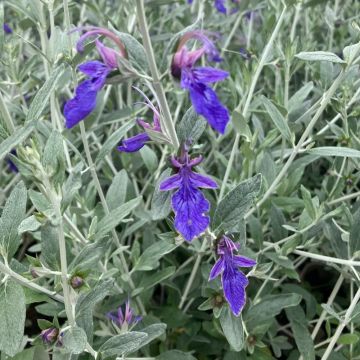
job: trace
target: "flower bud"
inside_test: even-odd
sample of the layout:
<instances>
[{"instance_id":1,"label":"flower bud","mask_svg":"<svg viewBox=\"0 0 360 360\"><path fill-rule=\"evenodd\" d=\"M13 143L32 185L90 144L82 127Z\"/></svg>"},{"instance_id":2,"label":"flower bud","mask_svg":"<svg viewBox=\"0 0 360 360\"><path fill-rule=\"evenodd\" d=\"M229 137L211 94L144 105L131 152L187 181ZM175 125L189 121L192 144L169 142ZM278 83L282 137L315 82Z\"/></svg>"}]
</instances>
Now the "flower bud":
<instances>
[{"instance_id":1,"label":"flower bud","mask_svg":"<svg viewBox=\"0 0 360 360\"><path fill-rule=\"evenodd\" d=\"M84 284L84 279L78 275L76 275L72 277L70 281L71 286L73 289L77 289L83 286Z\"/></svg>"},{"instance_id":2,"label":"flower bud","mask_svg":"<svg viewBox=\"0 0 360 360\"><path fill-rule=\"evenodd\" d=\"M40 336L45 344L49 344L53 343L57 339L59 332L60 331L56 328L52 327L42 331Z\"/></svg>"}]
</instances>

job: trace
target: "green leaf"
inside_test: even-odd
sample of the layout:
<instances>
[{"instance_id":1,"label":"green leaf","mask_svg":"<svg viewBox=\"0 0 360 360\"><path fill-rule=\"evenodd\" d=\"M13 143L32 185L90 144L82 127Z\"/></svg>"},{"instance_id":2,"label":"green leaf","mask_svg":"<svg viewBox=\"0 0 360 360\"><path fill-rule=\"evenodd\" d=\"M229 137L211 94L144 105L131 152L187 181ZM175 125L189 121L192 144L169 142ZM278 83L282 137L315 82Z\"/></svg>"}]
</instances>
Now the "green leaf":
<instances>
[{"instance_id":1,"label":"green leaf","mask_svg":"<svg viewBox=\"0 0 360 360\"><path fill-rule=\"evenodd\" d=\"M163 219L167 217L171 211L171 192L167 191L159 191L159 187L162 181L171 176L171 169L167 169L162 172L159 178L156 182L154 191L151 203L151 214L153 220L159 220Z\"/></svg>"},{"instance_id":2,"label":"green leaf","mask_svg":"<svg viewBox=\"0 0 360 360\"><path fill-rule=\"evenodd\" d=\"M58 238L58 228L54 226L48 221L41 229L41 261L48 267L52 269L60 269L60 256Z\"/></svg>"},{"instance_id":3,"label":"green leaf","mask_svg":"<svg viewBox=\"0 0 360 360\"><path fill-rule=\"evenodd\" d=\"M214 223L217 228L221 228L229 232L236 227L243 218L252 205L256 197L260 190L261 184L261 174L259 174L241 183L224 197L218 205L215 211L214 219Z\"/></svg>"},{"instance_id":4,"label":"green leaf","mask_svg":"<svg viewBox=\"0 0 360 360\"><path fill-rule=\"evenodd\" d=\"M289 100L288 107L288 111L289 113L299 108L303 105L303 103L310 93L314 88L313 82L308 82L295 93Z\"/></svg>"},{"instance_id":5,"label":"green leaf","mask_svg":"<svg viewBox=\"0 0 360 360\"><path fill-rule=\"evenodd\" d=\"M168 267L151 274L152 275L145 274L142 278L140 284L139 284L137 289L135 289L132 293L133 298L142 292L154 287L154 286L170 277L175 273L176 268L175 266L171 266L169 267Z\"/></svg>"},{"instance_id":6,"label":"green leaf","mask_svg":"<svg viewBox=\"0 0 360 360\"><path fill-rule=\"evenodd\" d=\"M360 209L358 209L355 213L353 217L353 222L352 226L350 230L349 242L350 256L354 256L355 253L360 251Z\"/></svg>"},{"instance_id":7,"label":"green leaf","mask_svg":"<svg viewBox=\"0 0 360 360\"><path fill-rule=\"evenodd\" d=\"M0 54L3 54L4 38L4 31L3 26L1 26L0 31ZM5 23L4 18L4 7L2 2L0 5L0 24L4 24Z\"/></svg>"},{"instance_id":8,"label":"green leaf","mask_svg":"<svg viewBox=\"0 0 360 360\"><path fill-rule=\"evenodd\" d=\"M343 147L334 147L328 146L330 147L320 147L314 148L307 150L307 152L314 155L325 156L332 156L345 157L356 158L360 158L360 151L355 149Z\"/></svg>"},{"instance_id":9,"label":"green leaf","mask_svg":"<svg viewBox=\"0 0 360 360\"><path fill-rule=\"evenodd\" d=\"M145 146L141 148L139 152L146 167L149 172L152 173L158 168L158 161L157 156L155 153L149 146L145 145Z\"/></svg>"},{"instance_id":10,"label":"green leaf","mask_svg":"<svg viewBox=\"0 0 360 360\"><path fill-rule=\"evenodd\" d=\"M140 347L142 347L148 344L155 339L159 337L165 333L167 325L164 323L156 323L141 329L141 333L142 332L147 334L147 336L142 342Z\"/></svg>"},{"instance_id":11,"label":"green leaf","mask_svg":"<svg viewBox=\"0 0 360 360\"><path fill-rule=\"evenodd\" d=\"M122 139L128 131L129 130L134 126L134 122L130 122L126 123L110 135L110 136L105 142L102 146L95 160L95 163L97 163L104 159L107 154L111 152L114 148Z\"/></svg>"},{"instance_id":12,"label":"green leaf","mask_svg":"<svg viewBox=\"0 0 360 360\"><path fill-rule=\"evenodd\" d=\"M83 352L86 346L87 341L87 337L85 332L82 328L78 327L73 327L68 330L65 333L63 337L63 341L64 347L69 353L74 354L79 354Z\"/></svg>"},{"instance_id":13,"label":"green leaf","mask_svg":"<svg viewBox=\"0 0 360 360\"><path fill-rule=\"evenodd\" d=\"M288 308L285 310L291 326L294 336L297 347L304 360L315 360L315 355L314 344L307 326L308 326L308 322L305 316L303 309L299 306Z\"/></svg>"},{"instance_id":14,"label":"green leaf","mask_svg":"<svg viewBox=\"0 0 360 360\"><path fill-rule=\"evenodd\" d=\"M160 265L159 260L165 255L173 251L178 245L173 241L170 242L168 239L161 239L163 240L157 241L145 250L139 258L134 267L133 271L148 271L152 270L156 268Z\"/></svg>"},{"instance_id":15,"label":"green leaf","mask_svg":"<svg viewBox=\"0 0 360 360\"><path fill-rule=\"evenodd\" d=\"M109 188L106 195L106 201L110 210L113 210L120 206L124 204L126 197L127 192L127 188L129 180L128 175L125 169L123 169L115 175Z\"/></svg>"},{"instance_id":16,"label":"green leaf","mask_svg":"<svg viewBox=\"0 0 360 360\"><path fill-rule=\"evenodd\" d=\"M207 122L195 112L192 106L186 112L177 127L177 132L179 139L181 143L189 140L193 143L196 143L206 128Z\"/></svg>"},{"instance_id":17,"label":"green leaf","mask_svg":"<svg viewBox=\"0 0 360 360\"><path fill-rule=\"evenodd\" d=\"M302 185L301 184L301 188L302 198L304 202L305 208L308 214L312 220L315 220L317 216L316 214L316 210L312 201L311 195L309 191Z\"/></svg>"},{"instance_id":18,"label":"green leaf","mask_svg":"<svg viewBox=\"0 0 360 360\"><path fill-rule=\"evenodd\" d=\"M352 334L348 333L350 334L345 334L341 335L337 341L337 344L346 345L352 345L356 344L359 340L359 336L356 334Z\"/></svg>"},{"instance_id":19,"label":"green leaf","mask_svg":"<svg viewBox=\"0 0 360 360\"><path fill-rule=\"evenodd\" d=\"M232 122L235 130L239 135L244 137L248 143L249 141L250 143L252 135L250 128L244 117L240 112L236 111L232 114Z\"/></svg>"},{"instance_id":20,"label":"green leaf","mask_svg":"<svg viewBox=\"0 0 360 360\"><path fill-rule=\"evenodd\" d=\"M164 352L155 358L157 359L155 360L195 360L197 359L190 354L177 350L171 350L169 351Z\"/></svg>"},{"instance_id":21,"label":"green leaf","mask_svg":"<svg viewBox=\"0 0 360 360\"><path fill-rule=\"evenodd\" d=\"M261 100L266 110L274 124L277 128L283 137L283 138L287 139L290 143L293 143L293 136L291 132L287 122L285 118L280 112L274 104L264 96L261 96Z\"/></svg>"},{"instance_id":22,"label":"green leaf","mask_svg":"<svg viewBox=\"0 0 360 360\"><path fill-rule=\"evenodd\" d=\"M30 105L29 110L26 117L25 123L28 123L32 121L38 121L50 99L50 95L54 92L57 85L59 81L65 70L65 66L62 64L54 70L46 81L40 89L36 94Z\"/></svg>"},{"instance_id":23,"label":"green leaf","mask_svg":"<svg viewBox=\"0 0 360 360\"><path fill-rule=\"evenodd\" d=\"M274 295L269 295L263 298L262 301L250 307L250 308L246 313L244 317L244 321L246 322L248 330L250 331L256 327L261 326L265 323L269 321L271 322L275 320L275 316L279 314L282 310L286 308L295 306L299 304L301 300L301 296L299 294L289 293Z\"/></svg>"},{"instance_id":24,"label":"green leaf","mask_svg":"<svg viewBox=\"0 0 360 360\"><path fill-rule=\"evenodd\" d=\"M102 355L103 359L114 356L120 357L126 354L136 351L142 343L148 336L146 333L133 331L121 335L113 336L108 340L99 348L99 352Z\"/></svg>"},{"instance_id":25,"label":"green leaf","mask_svg":"<svg viewBox=\"0 0 360 360\"><path fill-rule=\"evenodd\" d=\"M63 197L61 203L62 212L63 211L65 211L70 204L80 188L81 188L82 183L81 178L81 174L82 164L79 165L81 166L76 166L70 174L64 184L62 194L63 192Z\"/></svg>"},{"instance_id":26,"label":"green leaf","mask_svg":"<svg viewBox=\"0 0 360 360\"><path fill-rule=\"evenodd\" d=\"M349 64L352 63L355 58L359 55L360 49L360 43L356 43L358 44L355 44L347 46L343 49L343 53L345 61Z\"/></svg>"},{"instance_id":27,"label":"green leaf","mask_svg":"<svg viewBox=\"0 0 360 360\"><path fill-rule=\"evenodd\" d=\"M1 142L0 147L0 160L4 159L11 151L13 149L18 145L28 138L29 135L31 134L35 127L35 123L32 122L16 130L13 134L3 141Z\"/></svg>"},{"instance_id":28,"label":"green leaf","mask_svg":"<svg viewBox=\"0 0 360 360\"><path fill-rule=\"evenodd\" d=\"M242 350L244 346L244 333L241 316L235 317L228 306L223 306L220 317L220 324L226 338L229 343L233 349L237 352Z\"/></svg>"},{"instance_id":29,"label":"green leaf","mask_svg":"<svg viewBox=\"0 0 360 360\"><path fill-rule=\"evenodd\" d=\"M126 216L130 214L132 210L136 208L140 203L142 199L140 196L134 199L113 210L107 215L106 214L97 225L97 230L94 236L95 241L100 239L103 237L118 225Z\"/></svg>"},{"instance_id":30,"label":"green leaf","mask_svg":"<svg viewBox=\"0 0 360 360\"><path fill-rule=\"evenodd\" d=\"M320 51L317 51L313 52L300 52L294 56L302 60L311 61L325 61L333 63L339 63L344 64L347 62L343 60L340 57L335 54L330 52Z\"/></svg>"},{"instance_id":31,"label":"green leaf","mask_svg":"<svg viewBox=\"0 0 360 360\"><path fill-rule=\"evenodd\" d=\"M92 341L93 327L93 311L96 304L105 298L113 287L113 280L107 280L102 282L97 285L87 293L82 293L79 298L76 304L75 311L75 316L76 324L85 330L89 343L93 342Z\"/></svg>"},{"instance_id":32,"label":"green leaf","mask_svg":"<svg viewBox=\"0 0 360 360\"><path fill-rule=\"evenodd\" d=\"M18 233L21 234L25 232L32 232L38 230L41 225L41 223L37 221L36 217L33 215L30 216L22 221L18 228Z\"/></svg>"},{"instance_id":33,"label":"green leaf","mask_svg":"<svg viewBox=\"0 0 360 360\"><path fill-rule=\"evenodd\" d=\"M10 356L16 355L19 351L23 340L25 321L26 310L25 303L25 299L22 287L13 281L9 279L8 281L0 285L0 350Z\"/></svg>"},{"instance_id":34,"label":"green leaf","mask_svg":"<svg viewBox=\"0 0 360 360\"><path fill-rule=\"evenodd\" d=\"M49 177L53 178L54 185L60 184L61 186L64 181L65 173L65 157L63 145L63 139L61 134L57 131L53 130L50 135L46 143L43 151L42 160L42 164Z\"/></svg>"},{"instance_id":35,"label":"green leaf","mask_svg":"<svg viewBox=\"0 0 360 360\"><path fill-rule=\"evenodd\" d=\"M18 229L25 217L27 197L27 191L23 181L20 181L12 191L6 202L0 220L0 253L9 259L14 256L20 244L21 238L18 233Z\"/></svg>"}]
</instances>

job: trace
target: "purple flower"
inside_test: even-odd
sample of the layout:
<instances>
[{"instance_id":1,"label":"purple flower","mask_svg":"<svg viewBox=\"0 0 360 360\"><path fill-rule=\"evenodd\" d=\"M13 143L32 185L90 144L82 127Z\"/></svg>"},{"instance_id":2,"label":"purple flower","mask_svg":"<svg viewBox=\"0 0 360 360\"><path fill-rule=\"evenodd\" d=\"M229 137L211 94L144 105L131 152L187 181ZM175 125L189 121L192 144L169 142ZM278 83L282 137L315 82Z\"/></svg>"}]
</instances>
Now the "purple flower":
<instances>
[{"instance_id":1,"label":"purple flower","mask_svg":"<svg viewBox=\"0 0 360 360\"><path fill-rule=\"evenodd\" d=\"M235 255L233 253L234 251L238 251L238 246L231 240L227 237L223 236L218 243L217 248L217 253L219 257L217 261L211 270L209 280L209 282L221 274L221 277L224 295L229 305L231 310L235 316L239 316L246 302L246 296L245 289L248 284L248 279L237 267L252 267L256 265L256 261L243 256Z\"/></svg>"},{"instance_id":2,"label":"purple flower","mask_svg":"<svg viewBox=\"0 0 360 360\"><path fill-rule=\"evenodd\" d=\"M125 304L125 310L123 311L122 307L120 307L114 312L109 312L106 316L118 327L123 331L127 331L134 327L136 324L142 320L142 316L135 316L133 310L131 309L129 299Z\"/></svg>"},{"instance_id":3,"label":"purple flower","mask_svg":"<svg viewBox=\"0 0 360 360\"><path fill-rule=\"evenodd\" d=\"M6 159L6 161L10 170L11 171L15 173L18 173L19 170L18 169L14 162L12 160L10 156L7 156ZM15 149L11 150L10 154L11 154L15 156L17 155L17 154Z\"/></svg>"},{"instance_id":4,"label":"purple flower","mask_svg":"<svg viewBox=\"0 0 360 360\"><path fill-rule=\"evenodd\" d=\"M179 44L178 49L173 58L171 69L172 75L176 78L181 80L181 87L189 91L191 101L197 113L204 116L211 126L220 133L224 133L226 126L230 119L228 110L219 100L214 90L208 84L224 80L229 75L228 72L210 67L194 67L195 63L205 54L208 60L217 62L221 61L220 55L213 42L202 31L193 31L184 35ZM201 48L189 51L185 44L190 40L200 40L203 44Z\"/></svg>"},{"instance_id":5,"label":"purple flower","mask_svg":"<svg viewBox=\"0 0 360 360\"><path fill-rule=\"evenodd\" d=\"M84 63L78 66L79 70L89 77L89 78L80 83L75 90L75 97L67 101L64 107L64 114L66 121L66 127L71 128L81 121L95 109L96 105L97 94L103 87L105 83L107 75L114 69L117 68L117 57L126 57L126 51L123 44L117 37L117 36L108 30L94 27L88 27L84 28L75 29L75 31L86 29L84 30L90 30L82 35L77 43L77 50L81 53L84 49L84 42L87 38L100 35L108 37L119 47L119 52L106 46L98 40L95 41L98 52L102 58L103 62L95 60Z\"/></svg>"},{"instance_id":6,"label":"purple flower","mask_svg":"<svg viewBox=\"0 0 360 360\"><path fill-rule=\"evenodd\" d=\"M124 140L122 140L121 145L118 146L117 149L122 152L135 152L141 149L145 144L151 140L150 136L145 132L143 132ZM157 132L162 133L161 129L160 120L160 114L156 107L155 107L142 91L136 88L134 88L142 94L145 99L146 103L145 103L153 112L153 126L144 121L140 119L137 120L137 123L141 126L146 130L146 129Z\"/></svg>"},{"instance_id":7,"label":"purple flower","mask_svg":"<svg viewBox=\"0 0 360 360\"><path fill-rule=\"evenodd\" d=\"M57 328L52 327L42 331L40 335L42 339L42 341L46 344L50 344L54 342L57 339L59 332Z\"/></svg>"},{"instance_id":8,"label":"purple flower","mask_svg":"<svg viewBox=\"0 0 360 360\"><path fill-rule=\"evenodd\" d=\"M239 50L239 52L241 56L244 60L250 60L251 58L251 53L247 50L244 48L242 46Z\"/></svg>"},{"instance_id":9,"label":"purple flower","mask_svg":"<svg viewBox=\"0 0 360 360\"><path fill-rule=\"evenodd\" d=\"M11 34L13 31L11 27L6 23L3 24L3 29L6 34Z\"/></svg>"},{"instance_id":10,"label":"purple flower","mask_svg":"<svg viewBox=\"0 0 360 360\"><path fill-rule=\"evenodd\" d=\"M161 191L177 190L172 196L172 206L175 213L175 228L183 237L187 241L191 241L205 231L209 225L211 219L206 214L209 210L210 206L209 202L198 188L217 188L217 183L207 176L196 173L192 171L192 167L198 165L202 160L201 156L190 160L187 150L184 150L182 155L178 158L172 158L172 164L177 169L178 173L164 180L159 187Z\"/></svg>"}]
</instances>

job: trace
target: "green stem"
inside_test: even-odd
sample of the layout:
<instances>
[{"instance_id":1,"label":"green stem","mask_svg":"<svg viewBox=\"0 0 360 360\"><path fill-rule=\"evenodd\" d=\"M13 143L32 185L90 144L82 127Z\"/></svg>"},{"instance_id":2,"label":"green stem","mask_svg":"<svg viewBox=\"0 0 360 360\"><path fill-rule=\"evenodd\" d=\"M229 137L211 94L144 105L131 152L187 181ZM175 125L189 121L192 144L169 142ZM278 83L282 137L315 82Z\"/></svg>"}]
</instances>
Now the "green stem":
<instances>
[{"instance_id":1,"label":"green stem","mask_svg":"<svg viewBox=\"0 0 360 360\"><path fill-rule=\"evenodd\" d=\"M207 241L206 237L205 237L200 250L197 256L193 267L189 278L185 288L178 307L181 311L186 300L191 288L201 262L203 256L208 244Z\"/></svg>"},{"instance_id":2,"label":"green stem","mask_svg":"<svg viewBox=\"0 0 360 360\"><path fill-rule=\"evenodd\" d=\"M0 113L10 134L13 134L15 130L15 126L13 122L10 114L6 105L2 94L0 90Z\"/></svg>"},{"instance_id":3,"label":"green stem","mask_svg":"<svg viewBox=\"0 0 360 360\"><path fill-rule=\"evenodd\" d=\"M101 203L103 207L105 213L107 216L110 212L108 205L99 180L97 174L95 165L92 158L86 134L85 126L83 121L81 121L80 124L81 137L83 142L85 152L87 160L95 186L99 195ZM128 282L132 290L134 290L135 286L132 280L130 275L129 270L126 259L123 253L121 251L119 254L121 263L123 268L123 272L127 275ZM144 306L140 298L137 296L136 301L140 310L143 314L147 314L146 313ZM121 243L119 239L115 229L113 229L112 232L113 237L117 246L120 247Z\"/></svg>"},{"instance_id":4,"label":"green stem","mask_svg":"<svg viewBox=\"0 0 360 360\"><path fill-rule=\"evenodd\" d=\"M247 218L259 207L269 198L276 189L278 185L287 172L289 168L299 151L305 141L310 134L313 128L327 106L335 92L337 90L345 76L346 72L342 70L334 82L331 86L325 93L321 102L320 101L320 106L303 133L301 137L284 166L279 173L271 185L265 193L262 198L244 217Z\"/></svg>"},{"instance_id":5,"label":"green stem","mask_svg":"<svg viewBox=\"0 0 360 360\"><path fill-rule=\"evenodd\" d=\"M279 32L286 13L286 7L284 7L275 27L273 32L263 52L260 60L251 82L249 90L245 104L243 109L242 114L246 119L247 117L249 108L256 86L259 77L265 64L266 60L271 49L274 41L276 37ZM241 135L237 133L235 137L234 143L232 148L221 187L218 202L220 202L224 195L227 183L233 164L234 159L239 145L240 136ZM240 103L235 110L235 111L239 111Z\"/></svg>"},{"instance_id":6,"label":"green stem","mask_svg":"<svg viewBox=\"0 0 360 360\"><path fill-rule=\"evenodd\" d=\"M164 130L169 137L172 144L176 151L179 147L179 142L174 125L167 100L165 94L163 87L160 81L159 71L158 70L150 38L145 12L143 0L136 0L136 5L139 24L140 31L142 35L144 47L147 55L149 65L153 80L153 86L158 98L159 103L164 116L162 120L162 125L164 126Z\"/></svg>"},{"instance_id":7,"label":"green stem","mask_svg":"<svg viewBox=\"0 0 360 360\"><path fill-rule=\"evenodd\" d=\"M64 298L60 295L55 292L56 291L51 291L29 280L15 272L10 268L1 262L0 263L0 271L5 274L11 277L12 278L21 285L31 289L45 294L57 301L63 303L64 303Z\"/></svg>"}]
</instances>

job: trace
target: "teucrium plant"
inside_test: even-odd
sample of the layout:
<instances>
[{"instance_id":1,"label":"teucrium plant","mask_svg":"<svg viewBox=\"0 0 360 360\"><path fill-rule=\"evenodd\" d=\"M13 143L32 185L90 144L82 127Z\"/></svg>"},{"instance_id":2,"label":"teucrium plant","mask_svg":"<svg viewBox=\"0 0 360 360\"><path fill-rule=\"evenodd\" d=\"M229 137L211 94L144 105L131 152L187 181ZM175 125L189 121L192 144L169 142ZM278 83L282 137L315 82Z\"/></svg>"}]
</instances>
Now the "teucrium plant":
<instances>
[{"instance_id":1,"label":"teucrium plant","mask_svg":"<svg viewBox=\"0 0 360 360\"><path fill-rule=\"evenodd\" d=\"M2 62L0 90L0 159L4 161L0 168L0 346L1 357L59 359L195 359L269 359L278 357L327 360L335 348L340 357L353 358L360 352L357 332L359 291L359 213L357 184L359 179L358 66L360 60L359 29L357 25L335 26L360 11L359 5L336 5L288 1L255 3L218 1L158 2L154 1L78 3L25 0L5 3L0 5ZM326 262L339 277L321 298L306 274L317 264L305 259ZM308 30L319 20L323 5L329 33L325 36ZM313 278L321 277L328 269L323 266ZM339 292L342 285L348 290L346 298ZM316 339L321 329L328 339ZM291 27L288 37L284 27Z\"/></svg>"}]
</instances>

